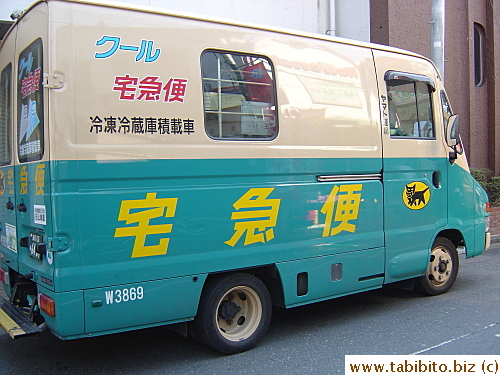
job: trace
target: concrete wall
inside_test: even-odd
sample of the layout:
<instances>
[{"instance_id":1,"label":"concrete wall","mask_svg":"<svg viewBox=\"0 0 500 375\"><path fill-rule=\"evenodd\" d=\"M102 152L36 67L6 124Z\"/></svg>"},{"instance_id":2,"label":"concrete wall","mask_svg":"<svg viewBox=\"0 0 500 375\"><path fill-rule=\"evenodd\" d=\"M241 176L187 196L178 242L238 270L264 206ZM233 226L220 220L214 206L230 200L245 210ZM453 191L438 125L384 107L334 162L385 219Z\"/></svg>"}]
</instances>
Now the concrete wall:
<instances>
[{"instance_id":1,"label":"concrete wall","mask_svg":"<svg viewBox=\"0 0 500 375\"><path fill-rule=\"evenodd\" d=\"M11 20L10 16L14 11L23 10L28 7L32 2L33 4L33 0L0 0L0 20Z\"/></svg>"},{"instance_id":2,"label":"concrete wall","mask_svg":"<svg viewBox=\"0 0 500 375\"><path fill-rule=\"evenodd\" d=\"M334 0L335 6L336 33L335 35L347 38L369 42L370 40L370 0Z\"/></svg>"}]
</instances>

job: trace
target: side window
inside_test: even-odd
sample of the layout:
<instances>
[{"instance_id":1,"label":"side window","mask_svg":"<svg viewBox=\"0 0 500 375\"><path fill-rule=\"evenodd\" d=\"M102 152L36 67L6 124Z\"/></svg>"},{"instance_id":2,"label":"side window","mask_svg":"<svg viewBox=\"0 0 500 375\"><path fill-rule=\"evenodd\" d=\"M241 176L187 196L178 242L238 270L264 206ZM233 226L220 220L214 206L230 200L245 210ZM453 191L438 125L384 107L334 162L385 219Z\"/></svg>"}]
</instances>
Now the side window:
<instances>
[{"instance_id":1,"label":"side window","mask_svg":"<svg viewBox=\"0 0 500 375\"><path fill-rule=\"evenodd\" d=\"M18 156L20 162L36 161L43 158L44 148L44 110L42 81L43 71L43 59L42 40L38 39L20 53L17 80L17 104L18 114L17 118L18 144Z\"/></svg>"},{"instance_id":2,"label":"side window","mask_svg":"<svg viewBox=\"0 0 500 375\"><path fill-rule=\"evenodd\" d=\"M432 88L427 83L418 81L409 81L398 79L388 79L387 84L390 130L391 137L425 138L430 139L435 139L435 131L431 98Z\"/></svg>"},{"instance_id":3,"label":"side window","mask_svg":"<svg viewBox=\"0 0 500 375\"><path fill-rule=\"evenodd\" d=\"M9 165L11 162L11 156L12 152L11 147L12 117L12 100L11 96L12 82L12 66L10 63L2 72L0 78L0 166Z\"/></svg>"},{"instance_id":4,"label":"side window","mask_svg":"<svg viewBox=\"0 0 500 375\"><path fill-rule=\"evenodd\" d=\"M270 140L276 137L277 131L274 72L270 61L265 57L253 55L247 55L217 51L205 51L201 57L203 84L205 119L205 131L212 139L237 140Z\"/></svg>"}]
</instances>

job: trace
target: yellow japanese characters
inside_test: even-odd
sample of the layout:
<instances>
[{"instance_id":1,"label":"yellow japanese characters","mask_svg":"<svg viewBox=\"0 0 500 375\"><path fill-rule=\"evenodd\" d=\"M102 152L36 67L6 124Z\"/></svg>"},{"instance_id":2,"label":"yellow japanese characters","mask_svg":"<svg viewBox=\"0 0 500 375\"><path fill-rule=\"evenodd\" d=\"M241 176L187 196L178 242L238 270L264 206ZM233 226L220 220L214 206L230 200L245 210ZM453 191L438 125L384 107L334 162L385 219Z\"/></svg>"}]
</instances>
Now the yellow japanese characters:
<instances>
[{"instance_id":1,"label":"yellow japanese characters","mask_svg":"<svg viewBox=\"0 0 500 375\"><path fill-rule=\"evenodd\" d=\"M166 255L170 238L160 238L158 243L154 245L146 245L146 237L150 235L167 235L172 232L173 224L150 224L150 220L163 217L174 218L176 211L178 198L157 198L155 193L147 193L146 198L138 200L122 200L118 216L118 221L125 221L126 227L117 228L113 237L135 237L131 258L161 255ZM231 214L234 232L230 239L223 243L234 248L241 239L243 246L259 243L267 243L275 238L274 229L277 223L281 200L276 198L268 198L276 188L251 188L232 205L234 210ZM323 237L336 235L343 231L354 233L357 226L350 221L357 220L361 201L362 184L349 184L347 185L335 185L331 191L322 207L321 211L325 216L323 227Z\"/></svg>"},{"instance_id":2,"label":"yellow japanese characters","mask_svg":"<svg viewBox=\"0 0 500 375\"><path fill-rule=\"evenodd\" d=\"M352 185L348 185L334 186L331 191L321 210L322 213L326 216L323 233L323 237L336 235L342 231L355 232L356 225L349 223L350 220L354 220L358 218L359 208L361 200L361 193L356 193L362 190L362 184L354 184ZM332 221L341 222L332 229Z\"/></svg>"},{"instance_id":3,"label":"yellow japanese characters","mask_svg":"<svg viewBox=\"0 0 500 375\"><path fill-rule=\"evenodd\" d=\"M245 234L244 246L259 242L264 243L274 238L274 232L273 228L276 226L281 199L270 199L266 198L273 192L274 188L252 188L232 205L237 210L231 214L231 220L242 220L235 222L234 227L235 232L231 239L225 242L227 245L234 247L241 237Z\"/></svg>"},{"instance_id":4,"label":"yellow japanese characters","mask_svg":"<svg viewBox=\"0 0 500 375\"><path fill-rule=\"evenodd\" d=\"M28 175L27 166L25 165L23 166L22 167L20 173L20 194L28 194Z\"/></svg>"},{"instance_id":5,"label":"yellow japanese characters","mask_svg":"<svg viewBox=\"0 0 500 375\"><path fill-rule=\"evenodd\" d=\"M158 234L166 234L171 233L173 224L150 225L150 220L155 218L164 217L172 218L175 214L178 198L156 198L156 193L147 193L146 198L139 200L128 200L122 201L118 217L118 221L125 221L127 225L137 222L137 226L116 228L114 237L135 237L132 254L132 258L149 256L162 255L166 254L168 249L169 238L164 238L160 239L159 244L147 246L145 243L147 235ZM130 212L134 210L139 212Z\"/></svg>"},{"instance_id":6,"label":"yellow japanese characters","mask_svg":"<svg viewBox=\"0 0 500 375\"><path fill-rule=\"evenodd\" d=\"M0 195L4 195L5 191L5 174L3 170L0 170Z\"/></svg>"},{"instance_id":7,"label":"yellow japanese characters","mask_svg":"<svg viewBox=\"0 0 500 375\"><path fill-rule=\"evenodd\" d=\"M45 183L44 185L45 177L45 164L38 164L36 170L35 178L36 188L36 195L44 195L44 191Z\"/></svg>"}]
</instances>

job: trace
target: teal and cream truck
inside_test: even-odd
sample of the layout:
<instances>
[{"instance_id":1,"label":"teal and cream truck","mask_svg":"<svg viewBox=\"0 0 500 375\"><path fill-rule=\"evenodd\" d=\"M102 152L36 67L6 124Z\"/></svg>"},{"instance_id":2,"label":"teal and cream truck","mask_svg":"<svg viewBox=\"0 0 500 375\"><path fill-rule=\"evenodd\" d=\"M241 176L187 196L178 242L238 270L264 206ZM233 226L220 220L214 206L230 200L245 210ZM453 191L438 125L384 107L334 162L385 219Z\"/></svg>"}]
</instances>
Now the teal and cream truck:
<instances>
[{"instance_id":1,"label":"teal and cream truck","mask_svg":"<svg viewBox=\"0 0 500 375\"><path fill-rule=\"evenodd\" d=\"M487 196L469 172L458 131L458 116L453 113L438 72L430 60L403 50L317 35L300 35L295 32L128 5L75 0L38 0L16 20L0 46L0 280L9 300L0 301L0 324L14 337L47 329L61 339L73 339L170 324L180 332L192 332L208 345L226 354L248 350L262 338L270 322L272 306L289 308L395 284L433 295L447 292L456 280L459 264L457 248L463 248L467 258L481 254L489 245Z\"/></svg>"}]
</instances>

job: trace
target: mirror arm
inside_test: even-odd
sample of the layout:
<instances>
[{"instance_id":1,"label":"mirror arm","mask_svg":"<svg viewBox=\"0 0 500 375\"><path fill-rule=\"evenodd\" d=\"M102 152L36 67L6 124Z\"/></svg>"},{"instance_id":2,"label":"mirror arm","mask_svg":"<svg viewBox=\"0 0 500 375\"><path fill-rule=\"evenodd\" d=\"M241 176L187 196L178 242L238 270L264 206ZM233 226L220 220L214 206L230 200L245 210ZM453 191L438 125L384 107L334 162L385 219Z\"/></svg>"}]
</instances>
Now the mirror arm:
<instances>
[{"instance_id":1,"label":"mirror arm","mask_svg":"<svg viewBox=\"0 0 500 375\"><path fill-rule=\"evenodd\" d=\"M450 164L454 164L454 163L458 157L458 152L457 154L456 146L454 146L452 151L449 152L449 160Z\"/></svg>"}]
</instances>

